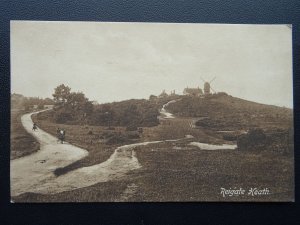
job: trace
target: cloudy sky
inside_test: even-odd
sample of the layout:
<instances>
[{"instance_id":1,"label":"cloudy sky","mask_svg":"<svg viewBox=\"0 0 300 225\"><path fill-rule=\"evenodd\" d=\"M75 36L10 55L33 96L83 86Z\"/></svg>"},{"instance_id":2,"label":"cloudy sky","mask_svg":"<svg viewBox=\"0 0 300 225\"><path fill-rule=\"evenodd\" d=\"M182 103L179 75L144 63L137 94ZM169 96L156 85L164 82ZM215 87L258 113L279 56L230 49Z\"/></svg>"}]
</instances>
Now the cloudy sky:
<instances>
[{"instance_id":1,"label":"cloudy sky","mask_svg":"<svg viewBox=\"0 0 300 225\"><path fill-rule=\"evenodd\" d=\"M82 91L91 100L95 100L100 103L123 100L133 98L147 98L152 94L158 95L164 89L168 92L175 89L180 95L185 87L204 87L201 78L208 80L216 77L211 86L218 92L224 91L231 95L253 101L280 106L292 107L293 103L292 86L292 35L291 28L286 25L233 25L199 24L121 23L83 22L46 22L12 21L11 26L11 91L28 96L51 97L55 87L63 83L69 86L74 91Z\"/></svg>"}]
</instances>

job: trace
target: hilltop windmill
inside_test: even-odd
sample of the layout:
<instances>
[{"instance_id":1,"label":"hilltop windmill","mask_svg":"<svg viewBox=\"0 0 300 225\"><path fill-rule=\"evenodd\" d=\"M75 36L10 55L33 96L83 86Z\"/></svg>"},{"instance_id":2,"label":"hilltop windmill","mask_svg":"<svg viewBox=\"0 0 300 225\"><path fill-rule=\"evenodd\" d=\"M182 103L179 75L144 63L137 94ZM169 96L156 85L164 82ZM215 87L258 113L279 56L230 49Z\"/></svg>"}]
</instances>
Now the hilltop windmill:
<instances>
[{"instance_id":1,"label":"hilltop windmill","mask_svg":"<svg viewBox=\"0 0 300 225\"><path fill-rule=\"evenodd\" d=\"M215 77L210 81L208 82L204 80L204 79L200 77L203 81L204 83L204 95L207 95L211 93L211 89L215 94L217 92L211 87L211 83L217 78Z\"/></svg>"}]
</instances>

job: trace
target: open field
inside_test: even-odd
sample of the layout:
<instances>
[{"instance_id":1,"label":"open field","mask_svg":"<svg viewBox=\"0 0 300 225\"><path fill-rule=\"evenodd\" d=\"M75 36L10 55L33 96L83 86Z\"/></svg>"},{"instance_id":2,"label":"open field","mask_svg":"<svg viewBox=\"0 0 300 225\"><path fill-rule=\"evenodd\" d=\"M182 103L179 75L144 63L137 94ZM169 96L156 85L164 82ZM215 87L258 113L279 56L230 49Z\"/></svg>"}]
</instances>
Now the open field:
<instances>
[{"instance_id":1,"label":"open field","mask_svg":"<svg viewBox=\"0 0 300 225\"><path fill-rule=\"evenodd\" d=\"M173 143L173 145L154 148L148 147L137 150L137 156L140 162L143 166L140 170L132 171L131 177L136 177L135 184L139 187L132 201L233 201L267 201L288 201L293 199L293 161L290 157L280 156L270 153L245 153L234 150L204 151L194 148L191 149L179 148L183 146L178 143ZM220 187L227 188L243 188L247 190L252 187L261 188L269 188L272 194L267 196L243 196L231 198L223 198L220 193Z\"/></svg>"},{"instance_id":2,"label":"open field","mask_svg":"<svg viewBox=\"0 0 300 225\"><path fill-rule=\"evenodd\" d=\"M77 201L81 202L114 201L288 201L293 200L294 168L292 155L283 155L268 151L256 152L241 152L237 150L204 151L188 144L192 141L217 144L226 143L231 143L222 139L220 135L207 129L192 129L191 124L193 118L177 118L170 120L162 120L160 126L145 128L141 138L136 142L159 140L179 140L170 142L159 143L141 147L136 147L137 156L142 168L130 172L124 177L116 181L112 181L96 184L92 186L71 191L50 195L27 193L14 198L15 201L26 202L60 202ZM56 171L56 176L80 167L93 165L104 161L110 156L118 144L112 146L99 142L96 134L104 132L106 127L70 125L58 125L67 130L67 141L88 150L90 154L85 158L71 165ZM246 196L225 198L219 193L222 187L227 189L232 188L243 188L247 190L251 188L269 188L272 194L264 196ZM55 135L58 124L40 120L34 119L41 128ZM185 135L191 135L195 138L184 139ZM118 132L124 132L124 128L116 128ZM93 134L89 134L91 129Z\"/></svg>"}]
</instances>

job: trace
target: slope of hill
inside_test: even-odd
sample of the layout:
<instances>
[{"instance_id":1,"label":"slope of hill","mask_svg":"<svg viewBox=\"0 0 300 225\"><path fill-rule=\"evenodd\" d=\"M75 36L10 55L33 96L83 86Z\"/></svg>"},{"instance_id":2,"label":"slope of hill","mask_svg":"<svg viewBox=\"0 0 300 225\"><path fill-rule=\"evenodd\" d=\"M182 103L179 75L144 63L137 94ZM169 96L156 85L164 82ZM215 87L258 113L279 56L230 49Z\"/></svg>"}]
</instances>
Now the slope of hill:
<instances>
[{"instance_id":1,"label":"slope of hill","mask_svg":"<svg viewBox=\"0 0 300 225\"><path fill-rule=\"evenodd\" d=\"M257 103L233 97L224 93L207 96L202 98L187 96L182 96L181 100L173 104L169 104L167 108L168 110L178 116L189 117L197 117L198 119L196 125L210 128L231 130L242 129L247 129L255 127L268 128L288 128L292 126L293 120L293 113L292 109Z\"/></svg>"}]
</instances>

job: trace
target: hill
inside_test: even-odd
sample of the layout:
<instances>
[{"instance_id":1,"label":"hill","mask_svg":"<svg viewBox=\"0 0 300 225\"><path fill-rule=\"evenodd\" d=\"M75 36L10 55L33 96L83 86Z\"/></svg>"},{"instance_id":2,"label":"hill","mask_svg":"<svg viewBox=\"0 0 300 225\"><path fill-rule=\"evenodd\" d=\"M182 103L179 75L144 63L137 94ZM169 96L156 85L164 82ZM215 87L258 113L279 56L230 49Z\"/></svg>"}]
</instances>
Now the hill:
<instances>
[{"instance_id":1,"label":"hill","mask_svg":"<svg viewBox=\"0 0 300 225\"><path fill-rule=\"evenodd\" d=\"M167 110L180 117L194 117L198 118L195 125L204 127L208 127L212 129L224 129L228 130L247 129L259 127L262 128L287 128L292 127L293 121L293 113L292 109L257 103L253 102L230 96L225 93L220 93L201 98L189 96L182 96L181 100L167 106Z\"/></svg>"}]
</instances>

